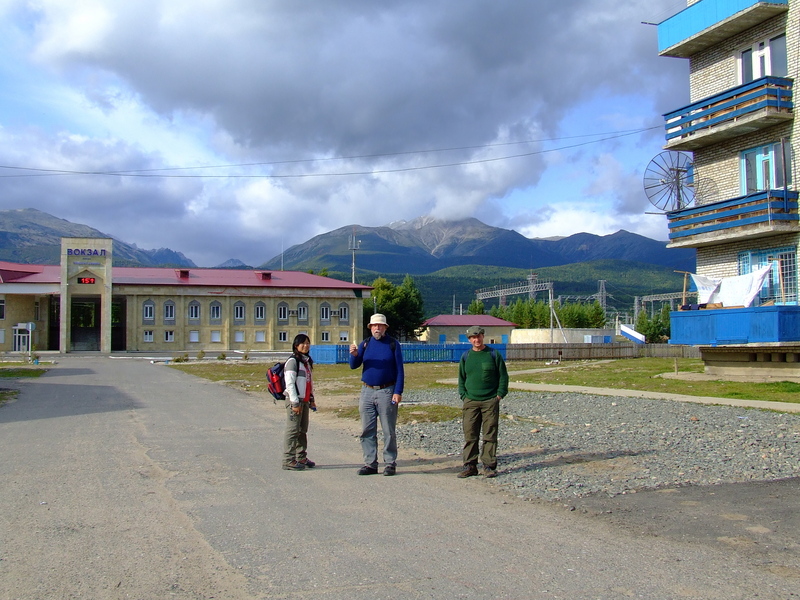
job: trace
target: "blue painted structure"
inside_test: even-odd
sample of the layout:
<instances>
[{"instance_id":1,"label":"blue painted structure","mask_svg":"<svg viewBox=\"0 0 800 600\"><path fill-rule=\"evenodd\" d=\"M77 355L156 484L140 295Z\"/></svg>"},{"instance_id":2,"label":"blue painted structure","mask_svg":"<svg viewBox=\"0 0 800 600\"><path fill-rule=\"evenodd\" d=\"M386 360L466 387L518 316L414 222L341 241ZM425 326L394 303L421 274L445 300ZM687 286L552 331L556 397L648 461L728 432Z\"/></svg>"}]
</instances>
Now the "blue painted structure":
<instances>
[{"instance_id":1,"label":"blue painted structure","mask_svg":"<svg viewBox=\"0 0 800 600\"><path fill-rule=\"evenodd\" d=\"M719 232L739 227L760 224L770 224L778 222L800 223L798 212L798 192L789 190L766 190L727 200L667 213L670 240L678 240L682 238L714 232Z\"/></svg>"},{"instance_id":2,"label":"blue painted structure","mask_svg":"<svg viewBox=\"0 0 800 600\"><path fill-rule=\"evenodd\" d=\"M426 362L458 362L464 352L471 348L471 344L467 343L459 344L415 344L403 343L401 347L405 363ZM318 345L310 347L310 355L314 361L321 364L340 364L349 362L349 345ZM503 358L507 358L507 344L491 344L490 346L500 353Z\"/></svg>"},{"instance_id":3,"label":"blue painted structure","mask_svg":"<svg viewBox=\"0 0 800 600\"><path fill-rule=\"evenodd\" d=\"M661 52L731 17L744 10L760 4L788 5L788 0L703 0L691 5L658 25L658 48Z\"/></svg>"},{"instance_id":4,"label":"blue painted structure","mask_svg":"<svg viewBox=\"0 0 800 600\"><path fill-rule=\"evenodd\" d=\"M732 123L744 116L769 108L779 111L790 112L793 108L792 80L787 78L766 76L743 85L738 86L688 105L664 115L667 142L673 139L728 123Z\"/></svg>"},{"instance_id":5,"label":"blue painted structure","mask_svg":"<svg viewBox=\"0 0 800 600\"><path fill-rule=\"evenodd\" d=\"M669 344L701 345L714 345L783 342L800 342L800 306L760 306L756 307L721 309L711 309L687 311L670 312L671 335Z\"/></svg>"}]
</instances>

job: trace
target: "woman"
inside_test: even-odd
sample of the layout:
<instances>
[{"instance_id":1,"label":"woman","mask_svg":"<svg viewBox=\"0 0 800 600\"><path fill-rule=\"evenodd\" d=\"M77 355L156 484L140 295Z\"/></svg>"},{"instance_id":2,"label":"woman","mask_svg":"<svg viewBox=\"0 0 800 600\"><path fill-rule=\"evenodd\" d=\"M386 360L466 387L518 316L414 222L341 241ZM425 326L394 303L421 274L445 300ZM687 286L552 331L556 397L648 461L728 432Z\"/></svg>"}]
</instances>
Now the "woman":
<instances>
[{"instance_id":1,"label":"woman","mask_svg":"<svg viewBox=\"0 0 800 600\"><path fill-rule=\"evenodd\" d=\"M286 470L302 470L315 467L315 463L307 458L307 435L309 420L309 410L316 410L316 406L313 393L312 371L313 361L309 355L310 345L310 338L305 334L298 334L293 340L292 355L286 362L284 372L288 400L286 405L287 415L287 424L284 447L284 455L282 468Z\"/></svg>"}]
</instances>

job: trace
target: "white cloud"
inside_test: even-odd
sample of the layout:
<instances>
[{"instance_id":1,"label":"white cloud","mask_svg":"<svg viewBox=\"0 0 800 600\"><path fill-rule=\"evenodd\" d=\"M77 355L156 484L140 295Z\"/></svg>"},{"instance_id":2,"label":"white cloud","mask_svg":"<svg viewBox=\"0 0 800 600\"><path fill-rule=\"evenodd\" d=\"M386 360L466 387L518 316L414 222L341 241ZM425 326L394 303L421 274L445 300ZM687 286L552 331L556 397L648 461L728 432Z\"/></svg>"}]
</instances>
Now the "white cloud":
<instances>
[{"instance_id":1,"label":"white cloud","mask_svg":"<svg viewBox=\"0 0 800 600\"><path fill-rule=\"evenodd\" d=\"M377 225L430 213L444 219L474 216L495 225L526 223L530 231L610 233L622 228L664 236L664 226L650 227L637 176L661 144L662 130L580 146L586 133L641 128L660 123L660 114L686 101L686 64L656 57L655 30L640 23L674 6L674 0L588 0L491 3L485 0L408 1L403 3L288 3L276 0L143 0L125 3L108 0L6 0L0 7L5 17L0 33L11 42L0 66L7 83L0 92L0 164L88 171L111 171L240 164L234 168L165 171L170 177L57 176L7 179L0 208L32 207L87 224L143 247L171 247L208 266L235 257L255 265L278 255L283 238L299 241L348 224ZM526 153L530 156L498 160L494 158ZM531 144L502 145L529 139Z\"/></svg>"}]
</instances>

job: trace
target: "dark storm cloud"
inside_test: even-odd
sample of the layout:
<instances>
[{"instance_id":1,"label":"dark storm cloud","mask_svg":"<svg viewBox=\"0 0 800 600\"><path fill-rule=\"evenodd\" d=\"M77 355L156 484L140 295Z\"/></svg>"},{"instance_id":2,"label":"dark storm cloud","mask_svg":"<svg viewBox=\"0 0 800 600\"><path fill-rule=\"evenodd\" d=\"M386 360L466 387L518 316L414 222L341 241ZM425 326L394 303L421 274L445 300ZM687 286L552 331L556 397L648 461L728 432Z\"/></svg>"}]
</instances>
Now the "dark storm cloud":
<instances>
[{"instance_id":1,"label":"dark storm cloud","mask_svg":"<svg viewBox=\"0 0 800 600\"><path fill-rule=\"evenodd\" d=\"M165 115L187 109L209 114L240 143L268 154L306 156L320 153L342 155L394 152L484 143L493 140L500 128L531 122L551 134L568 108L602 87L616 93L641 88L665 90L670 67L656 57L653 29L639 23L646 3L587 0L564 2L491 2L474 0L378 2L291 2L261 0L257 2L219 2L204 6L141 1L116 8L101 45L70 50L59 58L66 64L100 67L125 79L146 103Z\"/></svg>"},{"instance_id":2,"label":"dark storm cloud","mask_svg":"<svg viewBox=\"0 0 800 600\"><path fill-rule=\"evenodd\" d=\"M60 116L54 106L41 129L10 128L0 119L1 159L6 164L43 166L82 171L117 171L197 164L205 158L224 163L276 162L303 159L352 158L222 170L230 174L304 174L310 177L291 179L150 179L108 176L42 177L3 181L5 193L0 208L33 207L91 226L144 247L170 246L206 266L234 256L255 265L280 253L280 231L296 242L350 223L374 225L431 214L441 218L478 217L491 224L540 223L554 215L557 198L521 217L505 214L502 199L514 191L538 185L549 166L544 155L442 168L413 170L433 164L477 161L544 150L545 142L506 146L492 144L558 137L576 109L599 96L640 100L655 109L651 121L618 128L637 128L660 123L660 114L686 102L686 62L656 57L655 28L639 23L678 9L677 0L535 0L498 2L486 0L289 2L284 0L220 0L202 3L179 0L138 0L134 2L43 0L28 7L15 35L29 40L31 62L107 118L102 127L86 121L92 117ZM639 192L633 167L597 157L610 149L589 146L573 159L587 161L586 172L605 167L584 189L608 190L619 182L612 205L624 217L637 211ZM182 154L183 146L159 148L160 139L146 143L118 122L135 113L152 129L191 126L201 152ZM587 133L609 130L609 114L581 115ZM333 178L320 175L345 172L364 174ZM629 106L621 104L615 112L625 117Z\"/></svg>"}]
</instances>

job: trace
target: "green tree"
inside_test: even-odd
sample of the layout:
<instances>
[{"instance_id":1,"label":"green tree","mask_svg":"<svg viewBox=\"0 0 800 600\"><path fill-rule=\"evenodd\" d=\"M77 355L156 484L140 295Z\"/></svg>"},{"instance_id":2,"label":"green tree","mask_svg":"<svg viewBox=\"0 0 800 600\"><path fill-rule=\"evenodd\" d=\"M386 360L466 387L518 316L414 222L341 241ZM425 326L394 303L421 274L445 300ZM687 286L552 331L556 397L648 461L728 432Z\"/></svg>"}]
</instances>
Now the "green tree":
<instances>
[{"instance_id":1,"label":"green tree","mask_svg":"<svg viewBox=\"0 0 800 600\"><path fill-rule=\"evenodd\" d=\"M379 277L372 282L372 299L365 301L364 306L364 315L365 323L368 323L371 316L377 312L385 315L389 324L390 334L399 339L404 340L411 338L424 322L424 309L422 296L413 279L408 274L400 286L395 286L385 278Z\"/></svg>"},{"instance_id":2,"label":"green tree","mask_svg":"<svg viewBox=\"0 0 800 600\"><path fill-rule=\"evenodd\" d=\"M669 308L666 304L666 313L664 306L659 313L655 314L652 318L648 316L646 311L641 311L637 317L635 325L636 331L644 335L646 343L664 343L668 341L669 337Z\"/></svg>"},{"instance_id":3,"label":"green tree","mask_svg":"<svg viewBox=\"0 0 800 600\"><path fill-rule=\"evenodd\" d=\"M414 337L416 331L419 330L424 320L424 308L422 295L411 276L406 274L403 282L396 290L395 302L393 307L397 324L393 328L399 338L405 340Z\"/></svg>"},{"instance_id":4,"label":"green tree","mask_svg":"<svg viewBox=\"0 0 800 600\"><path fill-rule=\"evenodd\" d=\"M589 327L596 328L605 328L607 320L605 312L599 301L595 300L595 302L589 307L588 314Z\"/></svg>"},{"instance_id":5,"label":"green tree","mask_svg":"<svg viewBox=\"0 0 800 600\"><path fill-rule=\"evenodd\" d=\"M485 314L485 307L483 301L476 299L470 303L467 310L467 314L472 315L481 315Z\"/></svg>"}]
</instances>

